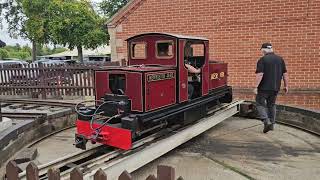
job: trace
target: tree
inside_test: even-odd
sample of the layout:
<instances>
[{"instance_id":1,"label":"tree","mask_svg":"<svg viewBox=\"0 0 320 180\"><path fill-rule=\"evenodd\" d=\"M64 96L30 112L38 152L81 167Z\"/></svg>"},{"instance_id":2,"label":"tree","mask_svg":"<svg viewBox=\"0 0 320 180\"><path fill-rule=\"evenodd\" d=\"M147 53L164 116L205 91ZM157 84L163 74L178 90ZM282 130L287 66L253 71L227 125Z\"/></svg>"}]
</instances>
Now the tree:
<instances>
[{"instance_id":1,"label":"tree","mask_svg":"<svg viewBox=\"0 0 320 180\"><path fill-rule=\"evenodd\" d=\"M0 59L8 58L9 57L9 53L6 49L0 48Z\"/></svg>"},{"instance_id":2,"label":"tree","mask_svg":"<svg viewBox=\"0 0 320 180\"><path fill-rule=\"evenodd\" d=\"M104 25L105 20L96 14L89 2L82 0L52 0L49 9L51 20L48 24L52 42L55 44L60 44L64 46L68 46L69 49L77 48L79 60L82 62L83 58L82 48L96 48L100 45L107 43L109 38Z\"/></svg>"},{"instance_id":3,"label":"tree","mask_svg":"<svg viewBox=\"0 0 320 180\"><path fill-rule=\"evenodd\" d=\"M49 37L46 26L49 19L47 15L47 8L50 1L44 0L4 0L0 7L0 13L4 13L4 17L8 24L8 31L11 37L15 37L19 36L25 39L29 39L32 43L32 57L33 61L36 60L36 52L37 43L42 44L49 42Z\"/></svg>"},{"instance_id":4,"label":"tree","mask_svg":"<svg viewBox=\"0 0 320 180\"><path fill-rule=\"evenodd\" d=\"M127 4L129 0L103 0L99 5L100 11L102 14L108 18L112 17L118 10Z\"/></svg>"}]
</instances>

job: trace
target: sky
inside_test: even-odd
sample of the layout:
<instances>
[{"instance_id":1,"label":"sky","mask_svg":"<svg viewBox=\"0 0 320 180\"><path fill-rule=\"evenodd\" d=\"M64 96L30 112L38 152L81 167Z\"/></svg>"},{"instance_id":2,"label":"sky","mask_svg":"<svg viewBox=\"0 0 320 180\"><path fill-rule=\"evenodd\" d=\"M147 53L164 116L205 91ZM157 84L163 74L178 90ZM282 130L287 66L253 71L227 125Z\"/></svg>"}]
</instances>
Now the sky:
<instances>
[{"instance_id":1,"label":"sky","mask_svg":"<svg viewBox=\"0 0 320 180\"><path fill-rule=\"evenodd\" d=\"M21 38L15 39L10 37L7 31L7 23L4 21L2 21L2 26L3 24L2 30L0 27L0 40L1 40L7 44L8 45L15 45L17 43L23 46L24 45L26 45L31 46L31 42L27 40L25 40ZM103 0L91 0L92 2L97 3L101 2ZM2 16L4 15L0 15L0 18L4 18ZM4 0L0 0L0 4L2 1Z\"/></svg>"}]
</instances>

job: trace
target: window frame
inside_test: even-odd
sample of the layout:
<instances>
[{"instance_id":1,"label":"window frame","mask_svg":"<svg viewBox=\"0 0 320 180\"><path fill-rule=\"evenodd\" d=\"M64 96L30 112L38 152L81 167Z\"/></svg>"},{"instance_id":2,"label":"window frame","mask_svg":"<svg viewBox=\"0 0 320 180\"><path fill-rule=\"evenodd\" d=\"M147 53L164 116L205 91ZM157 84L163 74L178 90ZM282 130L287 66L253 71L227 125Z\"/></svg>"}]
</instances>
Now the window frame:
<instances>
[{"instance_id":1,"label":"window frame","mask_svg":"<svg viewBox=\"0 0 320 180\"><path fill-rule=\"evenodd\" d=\"M139 60L143 60L147 59L148 54L147 53L147 43L144 41L141 41L137 42L131 42L130 45L130 55L131 59ZM137 57L133 57L134 48L133 50L134 45L135 45L138 44L144 44L145 46L145 50L144 54L145 52L145 57L143 58Z\"/></svg>"},{"instance_id":2,"label":"window frame","mask_svg":"<svg viewBox=\"0 0 320 180\"><path fill-rule=\"evenodd\" d=\"M174 49L174 41L172 40L159 40L155 42L155 57L158 59L171 59L175 56L174 52L175 54ZM158 43L172 43L172 55L170 56L158 56Z\"/></svg>"}]
</instances>

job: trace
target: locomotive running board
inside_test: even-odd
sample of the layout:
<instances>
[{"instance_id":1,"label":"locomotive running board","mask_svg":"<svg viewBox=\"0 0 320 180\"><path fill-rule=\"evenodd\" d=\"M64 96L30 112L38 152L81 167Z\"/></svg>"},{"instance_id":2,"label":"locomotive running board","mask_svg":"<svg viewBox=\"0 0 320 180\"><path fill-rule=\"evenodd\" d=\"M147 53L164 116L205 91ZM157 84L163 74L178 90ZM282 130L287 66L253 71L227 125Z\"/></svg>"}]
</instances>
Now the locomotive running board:
<instances>
[{"instance_id":1,"label":"locomotive running board","mask_svg":"<svg viewBox=\"0 0 320 180\"><path fill-rule=\"evenodd\" d=\"M158 141L149 145L137 152L124 157L99 166L95 169L101 168L108 176L108 179L117 179L121 173L125 170L130 173L136 170L150 162L158 158L193 138L213 127L219 123L232 116L239 112L240 104L245 101L235 101L225 105L219 108L219 110L215 111L212 116L208 116L204 118L198 122L185 128L166 138ZM91 172L85 175L85 179L93 179L95 172Z\"/></svg>"}]
</instances>

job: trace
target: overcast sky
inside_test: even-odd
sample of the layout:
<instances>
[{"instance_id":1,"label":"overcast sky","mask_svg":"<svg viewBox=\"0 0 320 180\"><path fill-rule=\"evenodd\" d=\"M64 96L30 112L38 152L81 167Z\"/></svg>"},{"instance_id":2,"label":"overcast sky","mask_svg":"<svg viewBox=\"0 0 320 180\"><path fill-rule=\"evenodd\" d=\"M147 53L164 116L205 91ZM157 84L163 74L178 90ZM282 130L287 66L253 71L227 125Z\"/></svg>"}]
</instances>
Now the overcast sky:
<instances>
[{"instance_id":1,"label":"overcast sky","mask_svg":"<svg viewBox=\"0 0 320 180\"><path fill-rule=\"evenodd\" d=\"M4 28L0 29L0 40L4 41L7 45L16 45L14 44L19 43L21 45L27 45L31 46L31 45L30 41L19 38L18 39L14 39L10 37L7 31L7 25L5 21L2 21L3 25L3 27ZM93 2L98 3L96 2L100 2L103 0L90 0ZM0 0L1 3L3 1L1 0ZM0 18L3 16L2 14Z\"/></svg>"}]
</instances>

